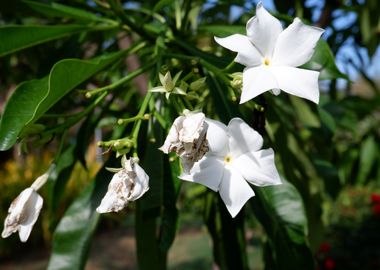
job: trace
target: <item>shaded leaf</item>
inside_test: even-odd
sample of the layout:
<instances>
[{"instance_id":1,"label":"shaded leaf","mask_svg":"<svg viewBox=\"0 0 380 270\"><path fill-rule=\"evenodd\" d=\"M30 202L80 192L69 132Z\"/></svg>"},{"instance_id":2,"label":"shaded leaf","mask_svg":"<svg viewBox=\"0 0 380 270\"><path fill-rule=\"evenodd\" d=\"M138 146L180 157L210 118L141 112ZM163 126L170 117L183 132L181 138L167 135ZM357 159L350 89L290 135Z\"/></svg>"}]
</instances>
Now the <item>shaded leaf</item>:
<instances>
[{"instance_id":1,"label":"shaded leaf","mask_svg":"<svg viewBox=\"0 0 380 270\"><path fill-rule=\"evenodd\" d=\"M369 181L368 177L371 170L375 162L378 155L378 145L375 140L373 136L369 136L369 137L365 139L361 145L360 150L359 169L357 181L358 184L363 184Z\"/></svg>"},{"instance_id":2,"label":"shaded leaf","mask_svg":"<svg viewBox=\"0 0 380 270\"><path fill-rule=\"evenodd\" d=\"M52 254L48 266L48 270L53 270L57 269L62 270L75 270L84 269L87 258L91 240L99 220L99 214L95 211L106 191L108 183L107 179L111 179L112 174L105 169L105 166L109 166L112 162L108 161L101 170L100 170L95 179L75 200L68 209L56 228L53 238L53 243Z\"/></svg>"},{"instance_id":3,"label":"shaded leaf","mask_svg":"<svg viewBox=\"0 0 380 270\"><path fill-rule=\"evenodd\" d=\"M91 21L103 21L106 20L102 18L93 13L88 12L84 10L68 6L53 2L47 4L33 1L26 1L22 1L31 8L36 11L48 16L55 17L66 17L80 20Z\"/></svg>"}]
</instances>

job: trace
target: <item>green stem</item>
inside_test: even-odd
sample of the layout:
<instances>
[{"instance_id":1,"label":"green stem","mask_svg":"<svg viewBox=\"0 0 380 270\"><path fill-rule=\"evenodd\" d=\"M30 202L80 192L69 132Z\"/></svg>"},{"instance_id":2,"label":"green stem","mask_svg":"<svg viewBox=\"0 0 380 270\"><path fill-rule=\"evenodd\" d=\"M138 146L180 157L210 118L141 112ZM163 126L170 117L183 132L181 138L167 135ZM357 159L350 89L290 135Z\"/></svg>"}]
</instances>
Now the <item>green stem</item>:
<instances>
[{"instance_id":1,"label":"green stem","mask_svg":"<svg viewBox=\"0 0 380 270\"><path fill-rule=\"evenodd\" d=\"M143 116L137 115L133 117L122 119L118 119L117 123L120 125L126 124L137 121L138 120L148 120L149 118L149 114L144 114Z\"/></svg>"},{"instance_id":2,"label":"green stem","mask_svg":"<svg viewBox=\"0 0 380 270\"><path fill-rule=\"evenodd\" d=\"M141 125L142 120L141 119L139 120L137 120L134 125L132 131L132 140L134 144L134 149L137 149L137 139ZM143 102L138 113L136 117L140 117L140 118L144 115L146 110L149 103L150 98L152 97L152 93L150 92L148 92L144 98Z\"/></svg>"}]
</instances>

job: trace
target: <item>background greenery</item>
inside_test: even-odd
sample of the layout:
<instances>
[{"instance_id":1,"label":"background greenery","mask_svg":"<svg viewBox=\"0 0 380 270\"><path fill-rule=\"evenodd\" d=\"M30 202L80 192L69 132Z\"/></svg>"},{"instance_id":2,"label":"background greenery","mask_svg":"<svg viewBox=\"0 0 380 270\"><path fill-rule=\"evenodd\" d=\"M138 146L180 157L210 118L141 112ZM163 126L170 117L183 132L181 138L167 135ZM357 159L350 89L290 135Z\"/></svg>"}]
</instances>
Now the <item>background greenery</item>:
<instances>
[{"instance_id":1,"label":"background greenery","mask_svg":"<svg viewBox=\"0 0 380 270\"><path fill-rule=\"evenodd\" d=\"M0 124L1 184L0 216L3 221L10 201L53 163L57 164L42 192L46 203L27 245L21 245L16 236L0 241L0 255L5 258L36 247L47 246L50 251L49 269L80 269L85 266L94 234L120 226L136 237L136 256L139 269L163 269L175 259L167 255L177 234L188 228L195 228L205 240L215 263L222 269L347 269L348 265L365 265L366 269L379 269L379 245L373 236L379 218L375 202L371 201L371 194L379 191L380 173L379 137L380 133L380 96L376 77L380 26L379 2L375 0L359 1L263 1L275 15L288 25L296 15L309 23L327 29L313 57L304 67L321 71L321 100L318 106L298 98L282 94L278 97L266 94L243 106L238 106L239 91L231 86L231 73L243 70L239 65L230 65L235 55L214 44L213 35L221 36L244 31L246 22L254 13L255 1L190 1L186 0L136 1L15 1L0 5L0 83L2 115ZM180 182L177 178L179 167L177 158L164 156L157 150L173 120L184 109L203 109L207 116L226 122L235 115L241 117L263 134L267 146L275 149L277 166L286 181L281 187L255 188L256 195L235 219L230 218L218 196L202 187ZM112 175L100 166L119 167L114 153L138 153L143 167L151 177L151 191L120 215L106 215L101 219L95 211ZM159 85L158 74L168 71L173 75L182 70L181 80L188 85L188 98L172 94L168 100L158 94L147 94L147 89ZM362 250L372 249L371 256L354 256L359 248L344 241L357 242L357 235L368 235L360 241ZM150 120L118 125L116 120L151 113ZM108 141L108 148L95 148L98 140ZM207 78L198 88L190 84L201 78ZM130 147L124 142L131 142L139 147ZM199 263L209 270L211 262L205 264ZM335 55L340 71L335 64Z\"/></svg>"}]
</instances>

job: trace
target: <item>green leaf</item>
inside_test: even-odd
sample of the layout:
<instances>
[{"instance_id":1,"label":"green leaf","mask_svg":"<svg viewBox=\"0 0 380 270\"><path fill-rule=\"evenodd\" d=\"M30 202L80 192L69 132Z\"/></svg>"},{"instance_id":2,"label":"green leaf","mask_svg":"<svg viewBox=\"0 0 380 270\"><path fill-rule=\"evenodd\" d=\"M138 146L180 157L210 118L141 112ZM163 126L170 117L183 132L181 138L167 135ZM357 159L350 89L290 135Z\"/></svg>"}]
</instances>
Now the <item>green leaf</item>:
<instances>
[{"instance_id":1,"label":"green leaf","mask_svg":"<svg viewBox=\"0 0 380 270\"><path fill-rule=\"evenodd\" d=\"M31 8L36 11L51 17L66 17L75 19L79 20L90 21L108 21L108 20L100 17L95 14L85 11L85 10L72 7L53 2L48 4L32 1L22 1L26 4Z\"/></svg>"},{"instance_id":2,"label":"green leaf","mask_svg":"<svg viewBox=\"0 0 380 270\"><path fill-rule=\"evenodd\" d=\"M152 125L147 135L156 139L155 143L148 142L146 146L145 157L143 161L143 168L150 177L149 186L149 191L143 197L136 201L135 229L136 234L137 257L139 269L143 270L158 269L166 270L166 258L167 252L165 248L160 248L159 238L158 237L157 232L160 228L158 226L158 218L161 214L161 209L163 205L164 170L163 153L157 149L162 145L163 136L161 126L157 123L150 122ZM154 103L149 104L154 106Z\"/></svg>"},{"instance_id":3,"label":"green leaf","mask_svg":"<svg viewBox=\"0 0 380 270\"><path fill-rule=\"evenodd\" d=\"M369 175L378 155L378 146L373 136L369 136L369 137L365 139L361 145L360 150L359 171L357 181L357 183L362 184L366 183L369 179L368 180Z\"/></svg>"},{"instance_id":4,"label":"green leaf","mask_svg":"<svg viewBox=\"0 0 380 270\"><path fill-rule=\"evenodd\" d=\"M167 159L165 159L164 182L164 188L165 192L164 201L164 206L162 214L161 224L160 228L159 245L160 250L164 252L168 252L170 248L174 241L177 229L178 221L178 211L176 207L176 204L179 192L179 188L180 186L178 177L181 171L179 163L179 159L169 163Z\"/></svg>"},{"instance_id":5,"label":"green leaf","mask_svg":"<svg viewBox=\"0 0 380 270\"><path fill-rule=\"evenodd\" d=\"M170 5L175 1L173 0L161 0L159 1L155 4L155 5L153 9L153 12L156 12L160 10L164 7Z\"/></svg>"},{"instance_id":6,"label":"green leaf","mask_svg":"<svg viewBox=\"0 0 380 270\"><path fill-rule=\"evenodd\" d=\"M326 41L320 39L317 44L314 53L312 57L308 62L301 66L301 68L309 69L314 70L320 71L319 79L322 80L334 79L339 78L343 78L349 80L348 76L340 71L336 65L333 53L331 51L329 46Z\"/></svg>"},{"instance_id":7,"label":"green leaf","mask_svg":"<svg viewBox=\"0 0 380 270\"><path fill-rule=\"evenodd\" d=\"M293 185L286 181L283 181L282 185L271 187L255 188L256 197L250 200L257 218L262 224L268 236L268 247L270 252L266 254L266 269L314 269L314 264L311 252L307 244L306 237L308 232L307 221L301 196Z\"/></svg>"},{"instance_id":8,"label":"green leaf","mask_svg":"<svg viewBox=\"0 0 380 270\"><path fill-rule=\"evenodd\" d=\"M90 27L81 25L56 25L52 26L40 25L35 26L31 25L14 25L12 26L4 26L0 27L0 36L1 40L0 45L0 57L5 55L11 53L49 41L67 36L73 34L88 30L90 29Z\"/></svg>"},{"instance_id":9,"label":"green leaf","mask_svg":"<svg viewBox=\"0 0 380 270\"><path fill-rule=\"evenodd\" d=\"M220 196L216 192L209 191L206 197L205 203L204 220L213 242L213 251L215 263L219 266L219 268L224 270L229 269L248 269L248 262L246 248L244 225L245 217L243 208L235 218L232 218Z\"/></svg>"},{"instance_id":10,"label":"green leaf","mask_svg":"<svg viewBox=\"0 0 380 270\"><path fill-rule=\"evenodd\" d=\"M37 80L28 81L20 84L7 102L4 109L0 123L0 152L11 148L16 141L20 133L25 126L34 122L39 119L42 115L69 92L82 83L124 55L126 51L122 51L114 53L100 56L91 60L67 59L62 60L56 63L51 70L49 75L41 79Z\"/></svg>"},{"instance_id":11,"label":"green leaf","mask_svg":"<svg viewBox=\"0 0 380 270\"><path fill-rule=\"evenodd\" d=\"M318 108L319 116L321 120L321 123L325 126L330 130L330 132L334 133L336 129L336 123L334 118L327 110L320 106Z\"/></svg>"},{"instance_id":12,"label":"green leaf","mask_svg":"<svg viewBox=\"0 0 380 270\"><path fill-rule=\"evenodd\" d=\"M320 122L316 114L312 110L309 105L309 103L305 102L305 100L298 98L294 96L289 96L289 98L296 112L297 116L302 123L308 127L320 127Z\"/></svg>"},{"instance_id":13,"label":"green leaf","mask_svg":"<svg viewBox=\"0 0 380 270\"><path fill-rule=\"evenodd\" d=\"M99 220L99 214L95 211L106 191L108 182L107 179L111 179L112 175L105 168L105 166L109 166L111 162L109 160L100 171L94 180L79 196L72 204L66 212L64 216L60 221L55 231L53 238L53 243L52 254L48 266L48 270L79 270L84 268L88 253L91 240Z\"/></svg>"},{"instance_id":14,"label":"green leaf","mask_svg":"<svg viewBox=\"0 0 380 270\"><path fill-rule=\"evenodd\" d=\"M54 165L52 172L49 175L48 183L49 195L49 206L53 215L55 215L59 205L60 200L65 189L66 184L70 177L71 173L76 161L75 152L76 145L72 144L68 146L58 158Z\"/></svg>"},{"instance_id":15,"label":"green leaf","mask_svg":"<svg viewBox=\"0 0 380 270\"><path fill-rule=\"evenodd\" d=\"M198 29L199 31L208 33L214 36L223 37L230 35L239 33L240 34L246 34L246 31L245 26L237 25L200 25Z\"/></svg>"}]
</instances>

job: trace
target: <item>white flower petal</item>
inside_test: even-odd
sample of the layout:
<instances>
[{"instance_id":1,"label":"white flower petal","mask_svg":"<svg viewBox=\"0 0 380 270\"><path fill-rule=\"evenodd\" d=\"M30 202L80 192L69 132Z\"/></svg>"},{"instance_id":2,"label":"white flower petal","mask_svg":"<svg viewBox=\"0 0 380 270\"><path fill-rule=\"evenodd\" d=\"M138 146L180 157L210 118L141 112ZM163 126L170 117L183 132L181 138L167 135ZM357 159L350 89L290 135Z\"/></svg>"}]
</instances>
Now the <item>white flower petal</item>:
<instances>
[{"instance_id":1,"label":"white flower petal","mask_svg":"<svg viewBox=\"0 0 380 270\"><path fill-rule=\"evenodd\" d=\"M173 123L165 140L164 145L163 145L158 149L160 150L167 154L172 151L176 151L177 148L180 147L179 138L179 131L182 129L183 125L183 121L185 120L185 116L178 116Z\"/></svg>"},{"instance_id":2,"label":"white flower petal","mask_svg":"<svg viewBox=\"0 0 380 270\"><path fill-rule=\"evenodd\" d=\"M205 156L199 161L195 163L189 174L181 174L179 177L180 179L201 184L206 186L214 191L218 191L219 189L220 183L222 179L224 170L223 162L219 159L215 157L210 156Z\"/></svg>"},{"instance_id":3,"label":"white flower petal","mask_svg":"<svg viewBox=\"0 0 380 270\"><path fill-rule=\"evenodd\" d=\"M261 64L263 56L259 52L251 42L247 36L239 34L235 34L224 38L215 37L215 41L222 46L230 50L238 53L234 61L243 65L248 66L256 66Z\"/></svg>"},{"instance_id":4,"label":"white flower petal","mask_svg":"<svg viewBox=\"0 0 380 270\"><path fill-rule=\"evenodd\" d=\"M208 141L209 150L210 155L216 155L214 156L224 157L228 150L228 144L227 127L222 123L221 122L210 119L207 118L206 121L208 125L208 128L206 137Z\"/></svg>"},{"instance_id":5,"label":"white flower petal","mask_svg":"<svg viewBox=\"0 0 380 270\"><path fill-rule=\"evenodd\" d=\"M225 169L221 184L219 193L228 210L232 217L236 216L244 205L254 194L253 190L240 174L238 171L233 168Z\"/></svg>"},{"instance_id":6,"label":"white flower petal","mask_svg":"<svg viewBox=\"0 0 380 270\"><path fill-rule=\"evenodd\" d=\"M132 192L128 198L128 200L133 201L139 199L143 194L149 190L149 177L143 169L136 163L134 165L136 174L134 186Z\"/></svg>"},{"instance_id":7,"label":"white flower petal","mask_svg":"<svg viewBox=\"0 0 380 270\"><path fill-rule=\"evenodd\" d=\"M43 200L41 196L38 193L34 192L34 193L27 202L25 211L28 213L24 220L22 222L19 231L19 235L21 242L26 242L31 232L33 227L37 220L43 205Z\"/></svg>"},{"instance_id":8,"label":"white flower petal","mask_svg":"<svg viewBox=\"0 0 380 270\"><path fill-rule=\"evenodd\" d=\"M267 149L258 151L246 153L237 158L233 160L232 166L238 170L246 180L255 185L258 186L276 185L281 184L281 180L275 165L274 158L274 153L272 149Z\"/></svg>"},{"instance_id":9,"label":"white flower petal","mask_svg":"<svg viewBox=\"0 0 380 270\"><path fill-rule=\"evenodd\" d=\"M309 100L314 102L318 105L319 99L319 91L318 80L319 72L315 71L291 67L280 67L274 66L270 68L274 75L278 83L279 88L284 91L290 94L298 96Z\"/></svg>"},{"instance_id":10,"label":"white flower petal","mask_svg":"<svg viewBox=\"0 0 380 270\"><path fill-rule=\"evenodd\" d=\"M128 202L128 198L129 190L127 181L129 180L126 172L123 168L123 170L113 175L113 176L109 184L107 192L96 211L99 213L117 212L121 210L127 206Z\"/></svg>"},{"instance_id":11,"label":"white flower petal","mask_svg":"<svg viewBox=\"0 0 380 270\"><path fill-rule=\"evenodd\" d=\"M12 203L8 211L8 215L5 220L4 225L4 229L2 233L2 237L5 238L9 236L13 233L19 231L19 236L21 241L26 242L34 225L37 220L43 204L43 200L41 196L32 188L28 188L23 191L20 194Z\"/></svg>"},{"instance_id":12,"label":"white flower petal","mask_svg":"<svg viewBox=\"0 0 380 270\"><path fill-rule=\"evenodd\" d=\"M299 18L295 18L292 24L287 27L278 37L272 60L274 65L280 65L296 67L301 65L307 62L312 56L314 52L314 49L318 41L324 30L320 28L303 24Z\"/></svg>"},{"instance_id":13,"label":"white flower petal","mask_svg":"<svg viewBox=\"0 0 380 270\"><path fill-rule=\"evenodd\" d=\"M232 156L235 158L247 152L260 150L263 144L263 139L261 135L247 124L243 120L239 118L233 118L228 125L228 132L230 136L229 139L229 146Z\"/></svg>"},{"instance_id":14,"label":"white flower petal","mask_svg":"<svg viewBox=\"0 0 380 270\"><path fill-rule=\"evenodd\" d=\"M243 72L243 89L242 94L240 100L240 104L241 104L261 94L266 91L276 88L279 88L275 77L271 71L270 68L262 65L262 66L247 68Z\"/></svg>"},{"instance_id":15,"label":"white flower petal","mask_svg":"<svg viewBox=\"0 0 380 270\"><path fill-rule=\"evenodd\" d=\"M252 17L247 23L247 35L250 40L264 57L271 58L276 44L276 41L283 29L281 24L279 20L274 17L264 8L262 2L258 2L256 9L256 16Z\"/></svg>"}]
</instances>

